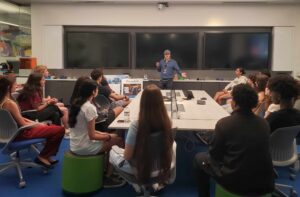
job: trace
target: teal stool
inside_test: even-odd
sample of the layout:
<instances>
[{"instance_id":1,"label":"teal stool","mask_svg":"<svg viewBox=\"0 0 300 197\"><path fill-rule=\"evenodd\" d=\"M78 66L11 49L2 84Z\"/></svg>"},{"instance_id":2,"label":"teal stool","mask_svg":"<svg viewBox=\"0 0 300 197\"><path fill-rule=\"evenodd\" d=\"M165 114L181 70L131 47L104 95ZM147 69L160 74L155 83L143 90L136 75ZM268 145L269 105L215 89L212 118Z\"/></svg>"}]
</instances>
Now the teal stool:
<instances>
[{"instance_id":1,"label":"teal stool","mask_svg":"<svg viewBox=\"0 0 300 197\"><path fill-rule=\"evenodd\" d=\"M104 158L103 154L91 156L80 156L73 154L69 151L64 153L64 157L62 173L62 188L64 192L75 194L85 194L94 192L98 190L102 187L103 183Z\"/></svg>"},{"instance_id":2,"label":"teal stool","mask_svg":"<svg viewBox=\"0 0 300 197\"><path fill-rule=\"evenodd\" d=\"M228 191L218 184L216 182L215 197L242 197L242 196L235 194L232 193ZM258 197L271 197L271 194L266 194L264 195Z\"/></svg>"}]
</instances>

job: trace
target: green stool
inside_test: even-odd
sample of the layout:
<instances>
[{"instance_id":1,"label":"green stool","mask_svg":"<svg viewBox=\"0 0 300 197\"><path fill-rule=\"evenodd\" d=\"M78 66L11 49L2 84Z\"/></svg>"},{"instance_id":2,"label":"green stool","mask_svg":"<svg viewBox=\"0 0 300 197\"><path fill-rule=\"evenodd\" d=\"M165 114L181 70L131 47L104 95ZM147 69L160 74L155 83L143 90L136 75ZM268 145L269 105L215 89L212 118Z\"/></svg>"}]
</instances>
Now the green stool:
<instances>
[{"instance_id":1,"label":"green stool","mask_svg":"<svg viewBox=\"0 0 300 197\"><path fill-rule=\"evenodd\" d=\"M104 158L103 154L91 156L80 156L73 154L69 151L64 153L64 157L62 173L62 188L64 192L75 194L83 194L95 192L101 188L103 183Z\"/></svg>"},{"instance_id":2,"label":"green stool","mask_svg":"<svg viewBox=\"0 0 300 197\"><path fill-rule=\"evenodd\" d=\"M235 194L232 193L228 191L218 184L216 182L215 197L242 197L242 196ZM259 197L271 197L271 194L266 194L261 196Z\"/></svg>"}]
</instances>

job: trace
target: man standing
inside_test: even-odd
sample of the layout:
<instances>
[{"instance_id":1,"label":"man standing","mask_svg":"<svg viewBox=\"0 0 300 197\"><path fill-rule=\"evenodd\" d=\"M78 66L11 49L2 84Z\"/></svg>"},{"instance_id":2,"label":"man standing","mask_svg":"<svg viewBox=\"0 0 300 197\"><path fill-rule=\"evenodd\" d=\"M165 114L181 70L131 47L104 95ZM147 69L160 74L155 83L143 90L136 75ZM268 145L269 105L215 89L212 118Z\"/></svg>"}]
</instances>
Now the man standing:
<instances>
[{"instance_id":1,"label":"man standing","mask_svg":"<svg viewBox=\"0 0 300 197\"><path fill-rule=\"evenodd\" d=\"M179 75L181 75L181 71L177 63L174 59L171 59L171 54L170 50L166 49L164 52L164 59L160 60L160 62L156 62L156 65L158 72L162 73L160 75L161 81L161 85L160 85L162 89L172 89L173 83L174 71Z\"/></svg>"}]
</instances>

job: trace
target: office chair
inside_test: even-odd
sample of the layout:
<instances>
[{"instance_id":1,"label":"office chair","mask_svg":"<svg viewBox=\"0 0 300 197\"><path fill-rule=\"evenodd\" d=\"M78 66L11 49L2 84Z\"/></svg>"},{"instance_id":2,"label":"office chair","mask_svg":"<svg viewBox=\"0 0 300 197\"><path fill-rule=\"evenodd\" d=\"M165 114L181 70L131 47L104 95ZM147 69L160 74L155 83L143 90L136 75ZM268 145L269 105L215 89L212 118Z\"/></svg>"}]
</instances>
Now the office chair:
<instances>
[{"instance_id":1,"label":"office chair","mask_svg":"<svg viewBox=\"0 0 300 197\"><path fill-rule=\"evenodd\" d=\"M159 174L160 168L160 164L159 157L162 151L164 151L161 145L162 143L163 137L162 132L157 132L152 134L151 133L150 142L151 152L149 156L151 158L155 161L152 167L152 169L151 178L146 182L142 184L138 184L138 182L135 175L124 172L123 170L119 168L121 166L115 167L116 170L123 179L134 187L136 191L139 190L144 194L142 195L146 197L150 196L150 193L154 190L153 185L159 186L158 185L162 177ZM170 184L174 182L176 177L176 145L175 143L175 147L173 143L173 154L175 154L175 162L172 162L171 170L171 174L170 181L166 184Z\"/></svg>"},{"instance_id":2,"label":"office chair","mask_svg":"<svg viewBox=\"0 0 300 197\"><path fill-rule=\"evenodd\" d=\"M26 186L26 183L23 177L21 167L36 167L43 168L45 173L48 172L43 167L33 162L29 161L21 160L20 155L21 150L30 148L32 144L40 143L45 141L45 139L41 138L26 140L18 141L14 141L17 135L25 130L30 128L34 126L39 123L34 123L30 125L24 126L20 128L17 127L17 124L9 112L3 109L0 109L0 118L1 122L0 127L0 146L4 148L2 148L1 153L9 156L11 160L9 162L0 164L0 174L11 168L16 168L19 178L19 187L22 188Z\"/></svg>"},{"instance_id":3,"label":"office chair","mask_svg":"<svg viewBox=\"0 0 300 197\"><path fill-rule=\"evenodd\" d=\"M98 118L97 116L96 123L106 122L105 121L107 120L108 116L108 111L110 107L110 101L104 96L99 94L93 101L93 104L96 106L97 110Z\"/></svg>"},{"instance_id":4,"label":"office chair","mask_svg":"<svg viewBox=\"0 0 300 197\"><path fill-rule=\"evenodd\" d=\"M279 166L283 167L288 166L292 166L290 169L290 178L294 180L296 176L296 174L299 170L299 161L297 151L297 147L295 138L300 130L300 125L296 125L298 126L285 127L276 129L271 135L270 140L270 146L271 154L274 166ZM275 184L275 194L279 195L280 196L297 196L297 193L292 186L280 184ZM284 194L282 190L282 189L286 189L289 190L289 195ZM275 171L276 175L278 176L277 172Z\"/></svg>"},{"instance_id":5,"label":"office chair","mask_svg":"<svg viewBox=\"0 0 300 197\"><path fill-rule=\"evenodd\" d=\"M22 116L27 117L36 117L37 110L26 110L21 112ZM21 93L20 91L16 91L16 92L11 93L12 96L15 101L17 102L17 100Z\"/></svg>"},{"instance_id":6,"label":"office chair","mask_svg":"<svg viewBox=\"0 0 300 197\"><path fill-rule=\"evenodd\" d=\"M30 119L30 117L37 117L37 110L24 110L26 111L21 111L22 116L26 117L26 118ZM19 96L21 93L21 91L18 91L11 93L12 96L15 101L16 103ZM31 145L31 148L35 151L36 151L37 154L41 153L40 152L39 147L38 149L37 145L33 145L35 144ZM51 124L51 121L50 121L45 122ZM35 121L34 119L33 121Z\"/></svg>"}]
</instances>

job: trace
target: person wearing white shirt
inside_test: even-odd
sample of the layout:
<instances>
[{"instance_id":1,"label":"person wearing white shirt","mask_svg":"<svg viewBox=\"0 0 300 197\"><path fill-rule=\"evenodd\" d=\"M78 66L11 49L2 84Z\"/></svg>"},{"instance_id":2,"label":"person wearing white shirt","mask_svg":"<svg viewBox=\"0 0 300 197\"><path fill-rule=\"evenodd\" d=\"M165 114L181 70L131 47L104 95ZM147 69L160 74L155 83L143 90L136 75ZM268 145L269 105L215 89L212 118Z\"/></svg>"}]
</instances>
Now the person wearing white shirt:
<instances>
[{"instance_id":1,"label":"person wearing white shirt","mask_svg":"<svg viewBox=\"0 0 300 197\"><path fill-rule=\"evenodd\" d=\"M239 67L240 68L236 68L235 72L236 78L232 81L221 91L219 91L215 94L214 99L217 103L221 104L222 100L225 99L231 98L231 91L233 88L235 86L239 84L246 84L248 79L244 76L245 72L243 68Z\"/></svg>"},{"instance_id":2,"label":"person wearing white shirt","mask_svg":"<svg viewBox=\"0 0 300 197\"><path fill-rule=\"evenodd\" d=\"M88 155L94 155L106 152L108 152L113 145L125 146L123 140L115 134L112 133L102 132L95 130L95 121L97 117L97 111L95 106L91 103L94 98L98 95L98 84L94 81L90 79L86 79L82 84L79 89L79 93L77 98L75 98L71 106L69 120L69 124L71 129L70 136L70 149L72 153L83 156ZM112 176L113 168L111 165L108 165L106 174L104 178L104 187L106 188L119 187L124 185L124 181L115 180Z\"/></svg>"}]
</instances>

